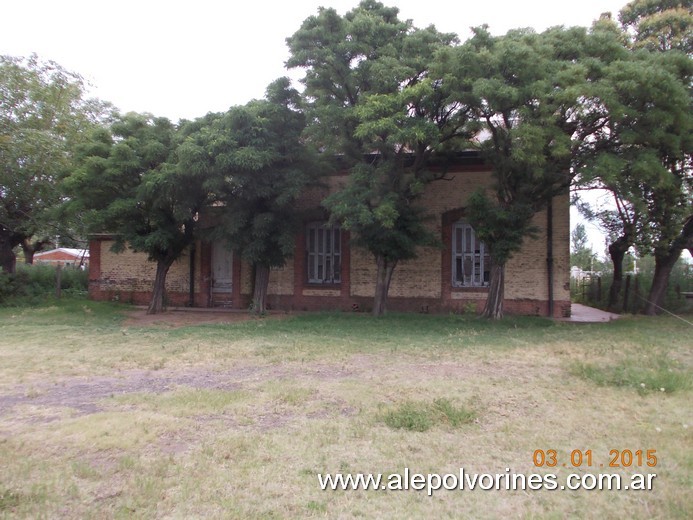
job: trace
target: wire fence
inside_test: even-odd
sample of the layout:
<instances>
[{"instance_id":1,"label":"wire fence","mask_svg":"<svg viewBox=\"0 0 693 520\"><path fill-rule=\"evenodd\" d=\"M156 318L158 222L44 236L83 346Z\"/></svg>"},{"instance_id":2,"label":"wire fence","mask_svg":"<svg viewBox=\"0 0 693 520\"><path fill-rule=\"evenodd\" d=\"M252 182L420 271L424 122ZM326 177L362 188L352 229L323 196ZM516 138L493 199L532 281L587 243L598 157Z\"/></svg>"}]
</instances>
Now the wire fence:
<instances>
[{"instance_id":1,"label":"wire fence","mask_svg":"<svg viewBox=\"0 0 693 520\"><path fill-rule=\"evenodd\" d=\"M637 314L643 311L648 302L647 298L652 284L652 275L628 273L623 277L620 288L614 301L610 302L610 293L613 282L613 275L609 273L586 273L578 278L571 278L571 297L573 302L580 303L613 312ZM693 311L693 277L688 273L672 273L666 293L660 310L673 313Z\"/></svg>"}]
</instances>

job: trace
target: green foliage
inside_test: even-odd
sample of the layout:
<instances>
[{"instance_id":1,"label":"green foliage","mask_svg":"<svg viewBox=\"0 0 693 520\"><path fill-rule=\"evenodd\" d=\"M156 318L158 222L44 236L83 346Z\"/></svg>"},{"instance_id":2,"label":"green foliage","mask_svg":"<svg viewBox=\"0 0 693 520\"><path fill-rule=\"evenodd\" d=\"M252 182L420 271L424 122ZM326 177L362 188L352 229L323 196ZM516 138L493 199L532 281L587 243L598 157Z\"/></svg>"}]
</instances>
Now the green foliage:
<instances>
[{"instance_id":1,"label":"green foliage","mask_svg":"<svg viewBox=\"0 0 693 520\"><path fill-rule=\"evenodd\" d=\"M190 173L179 168L173 155L176 144L176 128L167 119L131 113L116 120L109 131L99 129L91 134L91 140L80 147L80 166L66 181L66 187L73 196L72 207L76 213L81 213L90 225L91 231L113 233L120 248L127 244L136 251L146 252L150 260L170 262L176 259L192 240L195 215L207 197L201 182Z\"/></svg>"},{"instance_id":2,"label":"green foliage","mask_svg":"<svg viewBox=\"0 0 693 520\"><path fill-rule=\"evenodd\" d=\"M659 352L650 356L637 358L629 357L618 363L608 365L577 362L573 364L571 369L573 374L593 382L600 386L624 387L634 389L641 395L653 393L670 393L687 390L693 387L693 379L690 372L685 370L680 364L664 353Z\"/></svg>"},{"instance_id":3,"label":"green foliage","mask_svg":"<svg viewBox=\"0 0 693 520\"><path fill-rule=\"evenodd\" d=\"M588 239L584 224L578 223L571 233L571 243L570 266L576 266L585 271L591 271L594 261L596 255L587 244Z\"/></svg>"},{"instance_id":4,"label":"green foliage","mask_svg":"<svg viewBox=\"0 0 693 520\"><path fill-rule=\"evenodd\" d=\"M392 164L379 164L371 165L361 164L352 168L350 182L346 188L327 197L324 202L325 206L331 209L331 219L340 223L345 229L355 231L356 235L355 243L364 246L373 254L394 261L415 258L419 245L437 245L436 237L425 227L426 217L424 211L415 205L409 204L395 193L384 190L379 180L388 175L382 171L391 169ZM399 174L390 170L390 175L395 177Z\"/></svg>"},{"instance_id":5,"label":"green foliage","mask_svg":"<svg viewBox=\"0 0 693 520\"><path fill-rule=\"evenodd\" d=\"M692 208L693 179L691 157L693 150L693 115L691 111L690 83L693 76L693 60L678 52L651 52L639 50L629 52L625 57L608 65L602 78L595 86L606 123L590 144L580 171L580 183L607 189L614 194L616 209L592 212L611 237L610 250L626 250L633 244L641 254L652 254L660 267L648 298L652 303L645 312L654 312L655 305L663 306L666 289L666 277L683 250L693 245L693 220Z\"/></svg>"},{"instance_id":6,"label":"green foliage","mask_svg":"<svg viewBox=\"0 0 693 520\"><path fill-rule=\"evenodd\" d=\"M627 4L619 13L619 20L625 28L632 31L635 47L658 51L679 50L690 55L693 54L693 19L692 4L690 0L634 0Z\"/></svg>"},{"instance_id":7,"label":"green foliage","mask_svg":"<svg viewBox=\"0 0 693 520\"><path fill-rule=\"evenodd\" d=\"M492 192L478 192L471 197L466 215L478 236L489 247L491 258L496 268L492 270L489 295L483 315L494 319L502 316L503 266L522 245L523 237L533 233L531 222L534 215L548 206L553 197L566 192L575 174L575 165L581 163L584 145L603 126L602 113L593 101L592 83L602 77L605 64L625 51L617 33L604 29L591 32L581 28L552 28L539 35L531 30L514 30L500 37L491 36L486 27L474 28L474 36L464 44L450 52L450 59L458 70L457 98L466 100L480 129L489 135L481 141L480 148L493 169L494 184Z\"/></svg>"},{"instance_id":8,"label":"green foliage","mask_svg":"<svg viewBox=\"0 0 693 520\"><path fill-rule=\"evenodd\" d=\"M535 212L530 205L517 202L511 205L503 206L496 201L491 199L483 191L477 190L469 199L466 213L466 217L475 230L479 239L488 245L492 259L499 264L505 264L515 252L521 248L525 236L532 235L536 232L536 227L530 223Z\"/></svg>"},{"instance_id":9,"label":"green foliage","mask_svg":"<svg viewBox=\"0 0 693 520\"><path fill-rule=\"evenodd\" d=\"M18 507L23 499L24 498L21 494L13 492L7 489L3 489L0 493L0 512L5 511L11 511Z\"/></svg>"},{"instance_id":10,"label":"green foliage","mask_svg":"<svg viewBox=\"0 0 693 520\"><path fill-rule=\"evenodd\" d=\"M106 105L84 98L85 88L82 78L51 61L41 61L35 54L26 59L0 55L0 267L7 271L14 262L13 248L34 239L44 243L50 237L71 232L71 222L55 217L57 209L63 199L59 183L72 167L75 146L82 141L85 134L109 109Z\"/></svg>"},{"instance_id":11,"label":"green foliage","mask_svg":"<svg viewBox=\"0 0 693 520\"><path fill-rule=\"evenodd\" d=\"M181 168L192 171L203 172L208 179L207 186L218 203L215 214L221 224L211 230L210 236L217 240L224 240L248 262L269 267L281 267L294 252L294 238L301 216L295 208L295 201L315 177L316 169L315 162L301 138L305 125L305 116L297 109L298 93L290 88L288 79L282 78L268 86L266 99L252 101L244 106L234 107L224 114L209 115L204 119L183 130L187 137L177 152Z\"/></svg>"},{"instance_id":12,"label":"green foliage","mask_svg":"<svg viewBox=\"0 0 693 520\"><path fill-rule=\"evenodd\" d=\"M375 313L382 314L392 271L398 261L415 257L416 247L434 242L422 223L424 212L416 207L416 201L426 183L436 177L427 168L428 160L433 154L456 149L467 135L468 109L453 96L455 76L444 59L438 59L439 54L457 41L456 35L438 32L434 27L419 29L398 18L399 9L370 0L366 0L342 17L333 9L320 9L317 15L306 19L299 30L287 40L291 55L286 65L305 68L304 84L308 119L313 122L306 131L312 141L327 153L341 155L343 166L351 172L347 187L324 202L333 219L351 231L376 258L378 264Z\"/></svg>"},{"instance_id":13,"label":"green foliage","mask_svg":"<svg viewBox=\"0 0 693 520\"><path fill-rule=\"evenodd\" d=\"M424 432L436 426L446 426L452 428L457 428L474 420L475 413L461 406L456 405L447 399L437 399L432 402L418 401L407 401L382 412L381 419L388 427L395 429L404 429L409 431Z\"/></svg>"},{"instance_id":14,"label":"green foliage","mask_svg":"<svg viewBox=\"0 0 693 520\"><path fill-rule=\"evenodd\" d=\"M42 265L20 265L14 274L0 273L0 306L16 306L33 305L41 303L55 295L57 283L57 273L55 267ZM64 268L60 272L61 288L62 294L68 297L85 296L88 288L88 272L80 269Z\"/></svg>"},{"instance_id":15,"label":"green foliage","mask_svg":"<svg viewBox=\"0 0 693 520\"><path fill-rule=\"evenodd\" d=\"M631 275L634 268L632 255L626 255L624 263L624 270L630 279L629 291L626 299L625 286L626 280L624 280L621 292L616 303L616 310L622 309L631 314L641 313L646 307L646 301L653 283L655 268L655 261L653 257L637 258L637 264L638 276ZM592 276L583 280L571 279L571 300L577 303L581 303L608 311L608 293L613 280L612 264L606 264L601 261L595 261L593 271L601 274ZM681 292L693 292L693 267L680 258L672 268L669 279L669 283L662 299L658 304L669 312L680 313L686 313L690 311L690 303Z\"/></svg>"}]
</instances>

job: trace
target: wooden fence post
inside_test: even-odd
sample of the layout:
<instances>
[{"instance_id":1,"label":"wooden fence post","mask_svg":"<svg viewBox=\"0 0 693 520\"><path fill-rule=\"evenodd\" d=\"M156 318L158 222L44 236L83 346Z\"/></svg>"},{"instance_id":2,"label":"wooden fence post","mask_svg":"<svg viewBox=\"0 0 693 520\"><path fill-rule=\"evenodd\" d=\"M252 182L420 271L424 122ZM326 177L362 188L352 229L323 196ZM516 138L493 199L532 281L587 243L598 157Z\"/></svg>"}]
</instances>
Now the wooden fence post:
<instances>
[{"instance_id":1,"label":"wooden fence post","mask_svg":"<svg viewBox=\"0 0 693 520\"><path fill-rule=\"evenodd\" d=\"M58 263L56 270L56 286L55 295L57 299L61 299L61 287L62 269L62 265Z\"/></svg>"},{"instance_id":2,"label":"wooden fence post","mask_svg":"<svg viewBox=\"0 0 693 520\"><path fill-rule=\"evenodd\" d=\"M624 290L623 303L623 311L626 312L628 311L628 304L630 289L631 279L631 275L627 275L626 277L626 281Z\"/></svg>"}]
</instances>

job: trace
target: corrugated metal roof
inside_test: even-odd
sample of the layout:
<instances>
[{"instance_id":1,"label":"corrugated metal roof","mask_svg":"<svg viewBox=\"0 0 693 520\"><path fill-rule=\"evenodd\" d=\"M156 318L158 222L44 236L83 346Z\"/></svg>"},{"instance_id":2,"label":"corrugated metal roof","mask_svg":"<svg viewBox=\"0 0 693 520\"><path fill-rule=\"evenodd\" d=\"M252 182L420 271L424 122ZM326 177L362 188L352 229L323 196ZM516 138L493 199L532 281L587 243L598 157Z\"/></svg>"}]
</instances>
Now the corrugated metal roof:
<instances>
[{"instance_id":1,"label":"corrugated metal roof","mask_svg":"<svg viewBox=\"0 0 693 520\"><path fill-rule=\"evenodd\" d=\"M76 257L83 258L89 258L89 251L84 249L68 248L59 248L55 249L41 252L35 254L34 257L35 258L51 254L51 253L62 252Z\"/></svg>"}]
</instances>

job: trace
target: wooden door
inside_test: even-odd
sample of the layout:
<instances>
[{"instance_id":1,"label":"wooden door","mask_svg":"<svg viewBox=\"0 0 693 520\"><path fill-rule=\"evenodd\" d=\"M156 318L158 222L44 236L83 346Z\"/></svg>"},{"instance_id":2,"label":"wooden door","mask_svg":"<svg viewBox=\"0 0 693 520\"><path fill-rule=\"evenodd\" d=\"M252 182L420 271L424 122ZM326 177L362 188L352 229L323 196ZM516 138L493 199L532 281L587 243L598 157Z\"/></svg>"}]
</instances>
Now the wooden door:
<instances>
[{"instance_id":1,"label":"wooden door","mask_svg":"<svg viewBox=\"0 0 693 520\"><path fill-rule=\"evenodd\" d=\"M212 302L214 306L231 306L231 296L233 288L233 254L224 243L215 243L212 247Z\"/></svg>"}]
</instances>

